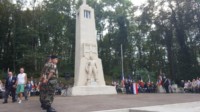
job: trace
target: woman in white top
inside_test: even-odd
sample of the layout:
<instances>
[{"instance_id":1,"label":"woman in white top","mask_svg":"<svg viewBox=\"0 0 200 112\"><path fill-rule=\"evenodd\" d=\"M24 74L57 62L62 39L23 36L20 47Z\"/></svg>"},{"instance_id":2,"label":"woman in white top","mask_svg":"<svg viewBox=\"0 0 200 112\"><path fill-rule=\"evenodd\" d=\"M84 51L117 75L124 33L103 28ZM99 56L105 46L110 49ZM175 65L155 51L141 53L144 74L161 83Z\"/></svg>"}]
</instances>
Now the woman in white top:
<instances>
[{"instance_id":1,"label":"woman in white top","mask_svg":"<svg viewBox=\"0 0 200 112\"><path fill-rule=\"evenodd\" d=\"M19 100L18 103L21 103L24 90L24 87L27 81L27 76L25 72L24 74L24 68L20 68L20 72L17 77L17 90L16 91L19 96Z\"/></svg>"},{"instance_id":2,"label":"woman in white top","mask_svg":"<svg viewBox=\"0 0 200 112\"><path fill-rule=\"evenodd\" d=\"M0 91L5 91L4 88L2 81L0 79Z\"/></svg>"}]
</instances>

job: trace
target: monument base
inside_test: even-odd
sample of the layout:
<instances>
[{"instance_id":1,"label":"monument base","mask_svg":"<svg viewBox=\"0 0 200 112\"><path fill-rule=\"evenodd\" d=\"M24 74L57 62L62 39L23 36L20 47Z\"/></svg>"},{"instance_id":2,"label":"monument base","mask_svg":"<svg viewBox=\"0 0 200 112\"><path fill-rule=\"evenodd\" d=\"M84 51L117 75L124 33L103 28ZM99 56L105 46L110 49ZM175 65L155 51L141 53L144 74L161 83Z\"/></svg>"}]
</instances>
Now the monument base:
<instances>
[{"instance_id":1,"label":"monument base","mask_svg":"<svg viewBox=\"0 0 200 112\"><path fill-rule=\"evenodd\" d=\"M115 87L111 86L76 86L72 87L71 91L71 95L69 96L78 96L93 95L104 95L113 94L117 94Z\"/></svg>"}]
</instances>

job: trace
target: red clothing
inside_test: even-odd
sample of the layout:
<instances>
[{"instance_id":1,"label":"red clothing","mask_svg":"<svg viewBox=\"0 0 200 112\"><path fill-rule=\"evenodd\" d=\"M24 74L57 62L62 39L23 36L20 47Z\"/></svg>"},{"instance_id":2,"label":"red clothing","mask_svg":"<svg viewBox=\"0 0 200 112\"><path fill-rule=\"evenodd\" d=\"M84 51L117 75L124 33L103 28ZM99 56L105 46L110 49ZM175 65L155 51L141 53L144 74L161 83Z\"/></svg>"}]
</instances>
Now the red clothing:
<instances>
[{"instance_id":1,"label":"red clothing","mask_svg":"<svg viewBox=\"0 0 200 112\"><path fill-rule=\"evenodd\" d=\"M142 87L144 87L144 82L140 81L139 82L140 87L144 88Z\"/></svg>"}]
</instances>

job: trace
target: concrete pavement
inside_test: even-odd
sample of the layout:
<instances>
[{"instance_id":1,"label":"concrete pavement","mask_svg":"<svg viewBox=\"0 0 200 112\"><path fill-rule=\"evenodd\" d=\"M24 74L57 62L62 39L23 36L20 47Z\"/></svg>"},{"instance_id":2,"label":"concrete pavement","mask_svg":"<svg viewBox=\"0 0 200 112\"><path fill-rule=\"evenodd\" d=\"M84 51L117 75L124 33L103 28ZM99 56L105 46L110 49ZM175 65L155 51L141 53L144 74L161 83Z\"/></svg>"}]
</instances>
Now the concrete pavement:
<instances>
[{"instance_id":1,"label":"concrete pavement","mask_svg":"<svg viewBox=\"0 0 200 112\"><path fill-rule=\"evenodd\" d=\"M120 109L127 108L137 108L151 106L164 105L182 103L195 102L199 102L200 100L200 94L159 94L155 93L153 94L148 94L128 95L123 94L117 95L112 95L86 96L68 97L56 96L54 101L53 106L59 112L88 112L106 110ZM40 105L38 98L39 97L32 97L27 101L23 101L22 104L14 103L11 102L11 99L9 99L9 103L7 104L0 104L0 112L46 112L41 110ZM3 102L2 98L0 101Z\"/></svg>"}]
</instances>

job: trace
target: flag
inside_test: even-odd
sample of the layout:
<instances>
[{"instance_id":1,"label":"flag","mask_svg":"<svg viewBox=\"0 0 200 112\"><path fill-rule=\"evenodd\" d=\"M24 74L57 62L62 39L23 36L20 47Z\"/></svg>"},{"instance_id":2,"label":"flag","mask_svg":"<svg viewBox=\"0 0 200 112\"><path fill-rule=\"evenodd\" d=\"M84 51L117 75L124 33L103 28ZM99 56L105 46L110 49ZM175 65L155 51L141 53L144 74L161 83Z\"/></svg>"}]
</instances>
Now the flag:
<instances>
[{"instance_id":1,"label":"flag","mask_svg":"<svg viewBox=\"0 0 200 112\"><path fill-rule=\"evenodd\" d=\"M122 73L121 79L121 83L122 87L125 87L125 79L123 74Z\"/></svg>"},{"instance_id":2,"label":"flag","mask_svg":"<svg viewBox=\"0 0 200 112\"><path fill-rule=\"evenodd\" d=\"M132 85L133 89L133 93L134 95L138 94L138 84L137 83L133 83L133 87Z\"/></svg>"}]
</instances>

